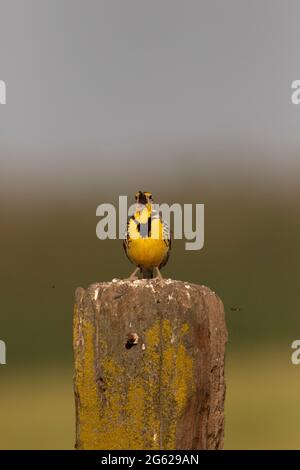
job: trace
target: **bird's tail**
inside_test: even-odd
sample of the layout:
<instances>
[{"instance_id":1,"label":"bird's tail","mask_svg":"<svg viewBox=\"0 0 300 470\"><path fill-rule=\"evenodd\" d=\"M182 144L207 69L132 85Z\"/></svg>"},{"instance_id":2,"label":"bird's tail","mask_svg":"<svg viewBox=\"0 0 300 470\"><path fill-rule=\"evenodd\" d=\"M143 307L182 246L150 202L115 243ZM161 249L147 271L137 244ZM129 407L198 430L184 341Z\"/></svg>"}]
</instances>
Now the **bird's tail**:
<instances>
[{"instance_id":1,"label":"bird's tail","mask_svg":"<svg viewBox=\"0 0 300 470\"><path fill-rule=\"evenodd\" d=\"M145 279L149 279L153 278L153 269L142 268L141 270L142 272L142 277Z\"/></svg>"}]
</instances>

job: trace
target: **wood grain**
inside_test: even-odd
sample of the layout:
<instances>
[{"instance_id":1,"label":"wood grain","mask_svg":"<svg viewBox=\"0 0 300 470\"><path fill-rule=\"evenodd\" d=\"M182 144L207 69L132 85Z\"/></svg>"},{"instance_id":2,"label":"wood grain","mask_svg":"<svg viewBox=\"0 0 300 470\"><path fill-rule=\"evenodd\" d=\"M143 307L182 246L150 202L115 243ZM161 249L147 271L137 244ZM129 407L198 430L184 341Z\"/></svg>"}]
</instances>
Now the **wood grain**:
<instances>
[{"instance_id":1,"label":"wood grain","mask_svg":"<svg viewBox=\"0 0 300 470\"><path fill-rule=\"evenodd\" d=\"M224 369L225 346L227 339L223 305L220 299L207 287L174 280L136 280L95 283L87 289L77 288L74 315L74 348L75 364L74 385L76 408L76 449L222 449L224 433L224 402L225 392Z\"/></svg>"}]
</instances>

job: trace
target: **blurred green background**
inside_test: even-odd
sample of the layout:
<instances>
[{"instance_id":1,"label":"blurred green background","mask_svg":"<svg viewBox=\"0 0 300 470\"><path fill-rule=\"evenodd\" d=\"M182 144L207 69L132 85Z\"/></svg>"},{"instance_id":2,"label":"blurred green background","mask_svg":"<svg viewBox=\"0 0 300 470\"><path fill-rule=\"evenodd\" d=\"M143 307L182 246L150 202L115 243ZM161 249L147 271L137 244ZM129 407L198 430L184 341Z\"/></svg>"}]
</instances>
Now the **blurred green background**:
<instances>
[{"instance_id":1,"label":"blurred green background","mask_svg":"<svg viewBox=\"0 0 300 470\"><path fill-rule=\"evenodd\" d=\"M300 449L298 397L300 388L300 368L291 364L291 342L300 337L299 292L300 241L300 162L299 107L291 105L291 82L299 77L299 2L295 0L212 1L176 0L110 0L64 0L0 0L0 79L7 83L7 105L0 105L0 215L1 240L0 277L0 338L7 344L7 365L0 365L0 449L30 449L73 448L75 427L72 381L72 313L75 287L128 275L132 270L119 241L101 241L96 238L96 207L103 202L117 203L119 195L127 194L131 202L137 189L151 191L157 203L205 203L205 245L201 251L185 251L182 241L174 241L170 260L163 272L164 276L204 284L216 292L224 302L229 335L226 363L227 380L225 449Z\"/></svg>"},{"instance_id":2,"label":"blurred green background","mask_svg":"<svg viewBox=\"0 0 300 470\"><path fill-rule=\"evenodd\" d=\"M300 386L300 370L290 362L291 342L299 336L300 322L298 311L298 273L300 247L299 196L296 192L280 193L280 197L270 188L269 192L248 187L211 189L199 178L199 189L190 187L186 190L178 184L176 191L165 191L163 183L156 181L150 186L151 174L143 184L132 181L134 189L141 187L150 188L160 201L192 202L197 193L197 201L205 203L205 248L200 251L185 251L182 241L175 241L169 263L164 270L164 276L205 284L217 292L224 302L229 336L226 366L227 389L226 408L226 448L300 448L300 443L297 431L300 417L298 394ZM96 206L102 202L113 201L120 187L116 183L114 192L94 191L84 203L78 202L76 184L73 191L75 204L51 204L47 202L20 208L6 205L2 213L1 302L1 336L7 343L7 366L1 366L0 411L0 448L72 448L74 440L74 409L72 387L72 311L74 291L77 286L87 286L92 282L127 276L133 270L124 254L120 241L101 241L96 238Z\"/></svg>"}]
</instances>

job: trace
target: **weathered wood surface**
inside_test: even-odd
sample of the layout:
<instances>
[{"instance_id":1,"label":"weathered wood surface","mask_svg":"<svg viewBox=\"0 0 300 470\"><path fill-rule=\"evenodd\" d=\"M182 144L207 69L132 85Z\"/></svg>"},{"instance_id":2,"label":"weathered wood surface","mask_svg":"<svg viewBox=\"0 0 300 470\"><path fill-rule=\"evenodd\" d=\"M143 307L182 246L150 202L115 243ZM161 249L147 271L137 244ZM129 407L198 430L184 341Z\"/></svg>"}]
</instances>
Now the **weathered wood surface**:
<instances>
[{"instance_id":1,"label":"weathered wood surface","mask_svg":"<svg viewBox=\"0 0 300 470\"><path fill-rule=\"evenodd\" d=\"M224 399L225 393L224 370L225 347L227 336L222 302L208 287L178 281L153 279L147 280L105 282L91 285L88 289L77 288L74 317L74 341L75 367L74 384L76 408L76 449L219 449L223 447L224 425Z\"/></svg>"}]
</instances>

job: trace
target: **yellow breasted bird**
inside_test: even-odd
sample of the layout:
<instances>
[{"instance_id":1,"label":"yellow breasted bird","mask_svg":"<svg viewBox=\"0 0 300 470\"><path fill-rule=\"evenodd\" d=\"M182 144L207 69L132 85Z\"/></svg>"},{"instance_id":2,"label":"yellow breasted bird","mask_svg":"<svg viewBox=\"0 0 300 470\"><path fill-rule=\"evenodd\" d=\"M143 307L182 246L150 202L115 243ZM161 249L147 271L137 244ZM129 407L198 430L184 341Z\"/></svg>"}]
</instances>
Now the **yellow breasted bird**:
<instances>
[{"instance_id":1,"label":"yellow breasted bird","mask_svg":"<svg viewBox=\"0 0 300 470\"><path fill-rule=\"evenodd\" d=\"M156 270L156 276L162 278L160 270L167 262L169 257L171 246L171 239L167 225L162 219L156 210L151 192L146 192L138 191L135 196L136 206L136 210L133 216L129 219L127 227L126 237L123 243L123 246L127 256L131 262L137 266L129 279L134 279L139 270L144 278L152 278L154 270Z\"/></svg>"}]
</instances>

